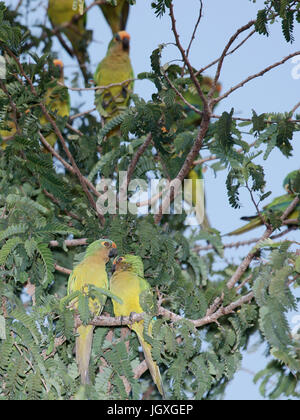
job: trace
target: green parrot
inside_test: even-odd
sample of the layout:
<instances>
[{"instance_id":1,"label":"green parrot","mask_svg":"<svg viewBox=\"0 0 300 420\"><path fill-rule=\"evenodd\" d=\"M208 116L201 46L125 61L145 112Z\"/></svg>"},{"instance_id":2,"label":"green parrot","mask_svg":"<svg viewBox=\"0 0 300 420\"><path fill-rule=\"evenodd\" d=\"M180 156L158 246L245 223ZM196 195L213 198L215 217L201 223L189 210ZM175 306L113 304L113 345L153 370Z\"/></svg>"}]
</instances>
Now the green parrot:
<instances>
[{"instance_id":1,"label":"green parrot","mask_svg":"<svg viewBox=\"0 0 300 420\"><path fill-rule=\"evenodd\" d=\"M284 212L292 202L296 196L295 194L287 194L276 198L268 205L263 208L262 215L265 216L267 211L270 211L274 212L279 211ZM262 225L263 224L259 216L255 216L247 217L243 217L242 220L250 221L249 223L238 229L233 231L228 234L229 236L238 235L242 234ZM300 212L300 204L298 204L294 211L288 216L288 220L295 219L299 218Z\"/></svg>"},{"instance_id":2,"label":"green parrot","mask_svg":"<svg viewBox=\"0 0 300 420\"><path fill-rule=\"evenodd\" d=\"M58 87L56 86L49 88L45 96L45 103L48 109L50 108L51 111L62 117L69 116L70 112L70 98L69 93L67 88L63 88L59 85ZM64 78L63 61L56 59L52 62L59 70L58 76L57 80L63 84L64 82ZM53 148L57 140L57 137L55 133L50 133L46 138L47 141ZM45 116L43 114L40 119L41 126L49 123Z\"/></svg>"},{"instance_id":3,"label":"green parrot","mask_svg":"<svg viewBox=\"0 0 300 420\"><path fill-rule=\"evenodd\" d=\"M104 289L108 289L108 279L106 271L106 264L109 260L109 257L116 256L116 247L115 243L107 239L101 239L94 242L87 247L83 261L75 267L69 277L67 292L70 294L76 291L86 292L89 284ZM89 384L90 382L88 371L91 351L94 326L90 325L86 326L82 325L77 328L78 337L76 337L76 359L81 378L82 384ZM98 298L89 299L89 309L95 317L101 313L106 298L104 295L101 303ZM79 305L75 298L73 302L75 308Z\"/></svg>"},{"instance_id":4,"label":"green parrot","mask_svg":"<svg viewBox=\"0 0 300 420\"><path fill-rule=\"evenodd\" d=\"M110 280L110 291L121 299L122 304L113 299L114 316L129 316L133 313L142 313L143 310L140 304L140 294L145 291L150 291L150 285L144 278L144 269L142 260L139 256L129 255L118 257L114 260L113 265L114 273ZM164 397L164 392L163 385L159 369L157 365L154 361L151 354L151 345L145 341L143 334L144 326L144 321L140 321L128 326L136 333L143 350L146 362L152 377L160 393ZM149 335L151 335L151 324L149 330Z\"/></svg>"},{"instance_id":5,"label":"green parrot","mask_svg":"<svg viewBox=\"0 0 300 420\"><path fill-rule=\"evenodd\" d=\"M129 54L130 36L126 31L119 31L113 38L109 44L107 54L106 56L99 64L94 75L94 79L96 86L107 86L116 83L121 83L128 80L132 80L134 76ZM97 90L95 94L95 104L98 111L104 122L107 122L118 115L128 107L131 93L133 89L133 81L129 81L121 86L116 86L105 89ZM109 137L119 130L117 129L110 133L109 132Z\"/></svg>"},{"instance_id":6,"label":"green parrot","mask_svg":"<svg viewBox=\"0 0 300 420\"><path fill-rule=\"evenodd\" d=\"M126 29L127 22L129 13L129 4L127 0L118 0L116 7L109 4L105 4L99 5L107 22L111 29L113 34L115 34Z\"/></svg>"},{"instance_id":7,"label":"green parrot","mask_svg":"<svg viewBox=\"0 0 300 420\"><path fill-rule=\"evenodd\" d=\"M299 187L295 186L300 184L300 170L296 170L294 171L293 171L286 176L283 182L283 187L286 191L287 193L292 194L299 193L300 191L298 191ZM297 188L297 192L296 190Z\"/></svg>"},{"instance_id":8,"label":"green parrot","mask_svg":"<svg viewBox=\"0 0 300 420\"><path fill-rule=\"evenodd\" d=\"M72 46L72 51L67 45L62 37L60 32L57 33L58 38L62 45L72 57L75 55L77 59L84 78L87 84L90 76L87 70L86 64L89 60L89 57L87 53L87 48L89 33L86 29L86 14L82 17L75 21L71 21L75 16L80 14L80 10L73 10L73 4L74 0L49 0L48 5L48 16L54 29L61 26L63 27L61 32L63 32L70 42Z\"/></svg>"}]
</instances>

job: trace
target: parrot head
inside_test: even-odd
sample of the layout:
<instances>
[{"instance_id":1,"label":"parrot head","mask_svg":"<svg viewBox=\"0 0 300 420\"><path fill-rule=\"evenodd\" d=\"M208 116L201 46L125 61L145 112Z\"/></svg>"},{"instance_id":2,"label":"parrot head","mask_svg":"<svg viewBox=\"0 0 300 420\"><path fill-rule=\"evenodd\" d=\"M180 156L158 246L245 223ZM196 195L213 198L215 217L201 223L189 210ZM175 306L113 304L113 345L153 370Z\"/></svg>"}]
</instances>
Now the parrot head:
<instances>
[{"instance_id":1,"label":"parrot head","mask_svg":"<svg viewBox=\"0 0 300 420\"><path fill-rule=\"evenodd\" d=\"M110 44L110 47L120 48L120 46L123 51L129 52L130 42L130 36L128 32L124 31L119 31L119 32L115 34L113 39Z\"/></svg>"},{"instance_id":2,"label":"parrot head","mask_svg":"<svg viewBox=\"0 0 300 420\"><path fill-rule=\"evenodd\" d=\"M54 66L56 66L62 68L64 67L62 60L58 59L54 59L53 62Z\"/></svg>"},{"instance_id":3,"label":"parrot head","mask_svg":"<svg viewBox=\"0 0 300 420\"><path fill-rule=\"evenodd\" d=\"M116 244L112 241L108 239L99 239L90 244L87 249L85 254L85 258L88 257L93 257L95 256L107 260L111 257L115 257L117 254L117 248Z\"/></svg>"},{"instance_id":4,"label":"parrot head","mask_svg":"<svg viewBox=\"0 0 300 420\"><path fill-rule=\"evenodd\" d=\"M296 180L300 175L299 176L300 171L298 170L294 170L296 171L293 171L286 176L283 182L283 188L288 192L286 193L292 194L296 192L294 189L294 184Z\"/></svg>"},{"instance_id":5,"label":"parrot head","mask_svg":"<svg viewBox=\"0 0 300 420\"><path fill-rule=\"evenodd\" d=\"M54 66L59 69L59 75L62 80L64 76L64 65L62 61L63 60L58 59L54 59L53 62Z\"/></svg>"},{"instance_id":6,"label":"parrot head","mask_svg":"<svg viewBox=\"0 0 300 420\"><path fill-rule=\"evenodd\" d=\"M128 255L116 257L113 263L113 272L125 271L129 271L133 272L141 277L145 276L144 275L144 268L142 259L138 256L128 254Z\"/></svg>"}]
</instances>

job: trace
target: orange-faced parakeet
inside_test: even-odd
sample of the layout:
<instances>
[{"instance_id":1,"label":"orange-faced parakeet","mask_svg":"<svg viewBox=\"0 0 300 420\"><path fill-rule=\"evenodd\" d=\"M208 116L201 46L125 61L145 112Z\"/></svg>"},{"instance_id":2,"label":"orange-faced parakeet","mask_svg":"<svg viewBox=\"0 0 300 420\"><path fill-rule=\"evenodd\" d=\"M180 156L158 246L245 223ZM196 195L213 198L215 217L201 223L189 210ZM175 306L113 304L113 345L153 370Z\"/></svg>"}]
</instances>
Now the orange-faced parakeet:
<instances>
[{"instance_id":1,"label":"orange-faced parakeet","mask_svg":"<svg viewBox=\"0 0 300 420\"><path fill-rule=\"evenodd\" d=\"M54 80L53 86L48 89L45 96L45 105L54 115L50 115L55 118L56 115L63 117L69 116L70 112L70 99L68 89L58 84ZM64 76L63 63L61 60L55 59L53 63L57 69L57 81L63 84L64 82ZM47 141L53 148L57 140L57 137L55 133L50 133L46 138ZM45 116L43 114L40 119L40 123L43 125L49 123Z\"/></svg>"},{"instance_id":2,"label":"orange-faced parakeet","mask_svg":"<svg viewBox=\"0 0 300 420\"><path fill-rule=\"evenodd\" d=\"M69 276L68 285L68 295L78 290L86 294L89 285L93 285L99 288L108 289L108 279L106 271L106 264L109 260L109 257L116 256L116 247L115 243L107 239L101 239L94 242L88 246L83 261L77 265ZM86 326L82 325L77 328L78 335L76 338L76 359L81 378L82 385L90 383L89 375L88 371L91 351L94 326L90 325ZM89 298L89 311L95 316L100 315L107 297L103 295L103 299L93 298ZM73 306L78 308L78 301L74 298Z\"/></svg>"},{"instance_id":3,"label":"orange-faced parakeet","mask_svg":"<svg viewBox=\"0 0 300 420\"><path fill-rule=\"evenodd\" d=\"M142 292L150 291L150 285L144 278L144 269L142 260L139 256L129 255L118 257L113 261L114 273L110 280L110 291L121 299L122 304L113 299L114 316L130 316L131 313L142 313L143 310L140 304L140 296ZM151 352L151 345L145 341L143 334L144 328L144 321L140 321L128 326L136 333L143 350L146 362L152 377L160 393L164 396L164 392L162 380L159 369L152 357ZM151 336L151 325L150 323L148 334Z\"/></svg>"},{"instance_id":4,"label":"orange-faced parakeet","mask_svg":"<svg viewBox=\"0 0 300 420\"><path fill-rule=\"evenodd\" d=\"M87 83L90 76L88 73L86 64L88 63L89 59L87 52L87 46L89 39L89 33L86 29L86 14L78 19L74 19L75 16L79 16L82 11L79 7L79 2L77 9L73 9L74 0L49 0L48 5L48 16L53 27L57 31L57 35L60 41L63 46L71 56L75 55L79 64L86 83ZM60 32L62 32L67 37L71 44L72 49L68 48ZM83 3L83 7L85 7L85 3Z\"/></svg>"},{"instance_id":5,"label":"orange-faced parakeet","mask_svg":"<svg viewBox=\"0 0 300 420\"><path fill-rule=\"evenodd\" d=\"M268 212L272 212L274 213L279 211L283 213L289 206L292 203L296 196L295 194L287 194L276 198L269 204L264 207L262 213L261 211L262 216L266 217ZM250 222L240 228L233 231L228 234L229 236L238 235L242 234L263 225L262 221L258 215L254 215L256 216L244 217L242 219ZM298 204L292 213L288 216L287 220L297 219L300 214L300 204Z\"/></svg>"},{"instance_id":6,"label":"orange-faced parakeet","mask_svg":"<svg viewBox=\"0 0 300 420\"><path fill-rule=\"evenodd\" d=\"M125 82L124 84L97 90L95 94L95 104L100 115L105 123L125 111L129 104L130 95L133 89L133 71L129 55L130 40L130 36L126 31L122 31L115 34L115 35L109 44L107 54L106 56L99 64L94 75L94 79L96 86L107 86L113 84L118 84Z\"/></svg>"},{"instance_id":7,"label":"orange-faced parakeet","mask_svg":"<svg viewBox=\"0 0 300 420\"><path fill-rule=\"evenodd\" d=\"M109 4L103 4L99 5L107 22L111 29L113 34L117 34L116 33L126 29L126 26L129 13L129 4L127 0L117 0L116 7Z\"/></svg>"}]
</instances>

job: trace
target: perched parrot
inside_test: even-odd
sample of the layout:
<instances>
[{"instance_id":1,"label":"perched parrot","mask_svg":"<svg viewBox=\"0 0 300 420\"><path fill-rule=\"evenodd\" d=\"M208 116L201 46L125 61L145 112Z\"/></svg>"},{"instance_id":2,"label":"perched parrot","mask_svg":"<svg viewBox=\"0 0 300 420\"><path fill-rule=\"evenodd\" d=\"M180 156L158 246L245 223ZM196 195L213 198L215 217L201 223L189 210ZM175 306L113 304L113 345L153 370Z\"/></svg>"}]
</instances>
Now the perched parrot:
<instances>
[{"instance_id":1,"label":"perched parrot","mask_svg":"<svg viewBox=\"0 0 300 420\"><path fill-rule=\"evenodd\" d=\"M265 216L267 211L277 212L278 211L284 212L292 202L296 196L295 194L287 194L276 198L268 205L263 208L262 215ZM243 217L242 220L250 221L249 223L238 229L233 231L228 234L229 236L238 235L242 234L262 225L262 222L259 216L256 215L251 217ZM287 220L296 219L300 216L300 204L298 204L294 211L288 216Z\"/></svg>"},{"instance_id":2,"label":"perched parrot","mask_svg":"<svg viewBox=\"0 0 300 420\"><path fill-rule=\"evenodd\" d=\"M107 22L111 29L113 34L115 34L126 29L127 22L129 13L129 4L127 0L118 0L116 7L109 4L105 4L99 5Z\"/></svg>"},{"instance_id":3,"label":"perched parrot","mask_svg":"<svg viewBox=\"0 0 300 420\"><path fill-rule=\"evenodd\" d=\"M67 87L63 89L60 85L49 88L45 97L45 103L47 107L54 113L62 117L69 116L70 112L70 99ZM63 64L61 60L56 59L52 62L59 70L57 80L63 84L64 82L64 75ZM53 148L57 140L57 137L55 133L50 133L46 138L47 141ZM43 125L48 123L48 121L44 115L40 119L40 123Z\"/></svg>"},{"instance_id":4,"label":"perched parrot","mask_svg":"<svg viewBox=\"0 0 300 420\"><path fill-rule=\"evenodd\" d=\"M88 82L90 76L87 70L86 63L90 60L87 53L88 35L88 31L86 31L86 14L81 18L71 21L75 16L81 14L79 9L74 10L73 7L74 0L49 0L48 5L48 16L54 29L58 27L62 27L61 31L66 35L72 46L72 51L66 44L60 32L57 32L58 38L62 45L71 56L76 56L86 83Z\"/></svg>"},{"instance_id":5,"label":"perched parrot","mask_svg":"<svg viewBox=\"0 0 300 420\"><path fill-rule=\"evenodd\" d=\"M116 256L116 247L115 243L107 239L100 239L90 244L87 248L83 261L75 267L69 277L68 284L68 294L78 291L86 292L89 284L104 289L108 289L108 279L106 271L106 264L110 257ZM91 325L86 326L82 325L77 328L78 337L76 337L76 359L81 378L82 384L89 384L90 382L88 371L91 351L93 332L94 327ZM101 313L106 296L103 296L102 305L99 299L94 298L89 300L89 308L95 317ZM74 306L77 307L78 303L74 298Z\"/></svg>"},{"instance_id":6,"label":"perched parrot","mask_svg":"<svg viewBox=\"0 0 300 420\"><path fill-rule=\"evenodd\" d=\"M121 83L125 81L133 79L133 70L129 56L130 36L126 31L121 31L114 36L108 47L107 55L99 64L94 75L94 79L96 86L105 86L117 83ZM130 96L133 89L133 80L120 86L116 86L105 89L97 90L95 94L95 104L104 122L107 122L118 115L128 107ZM110 136L115 133L109 133Z\"/></svg>"},{"instance_id":7,"label":"perched parrot","mask_svg":"<svg viewBox=\"0 0 300 420\"><path fill-rule=\"evenodd\" d=\"M283 187L286 191L286 192L290 194L299 193L300 191L296 191L295 188L295 183L297 182L298 186L300 182L300 170L296 170L294 171L293 171L287 175L283 182Z\"/></svg>"},{"instance_id":8,"label":"perched parrot","mask_svg":"<svg viewBox=\"0 0 300 420\"><path fill-rule=\"evenodd\" d=\"M198 183L195 181L199 180L203 180L203 171L201 165L196 169L191 169L188 175L188 179L185 179L185 194L184 196L187 204L196 208L196 214L197 222L201 225L202 229L206 230L210 229L210 224L205 209L205 201L204 182Z\"/></svg>"},{"instance_id":9,"label":"perched parrot","mask_svg":"<svg viewBox=\"0 0 300 420\"><path fill-rule=\"evenodd\" d=\"M144 269L142 260L140 257L132 255L125 255L114 259L113 266L114 273L110 280L110 291L122 300L122 305L115 300L113 300L114 316L130 316L131 313L142 313L143 310L140 304L140 294L145 291L150 291L150 285L144 278ZM139 321L129 326L137 335L143 350L148 367L152 377L160 393L164 398L164 392L163 385L159 369L157 365L154 361L151 354L151 345L145 341L143 335L144 325L144 321ZM151 324L148 330L151 336Z\"/></svg>"}]
</instances>

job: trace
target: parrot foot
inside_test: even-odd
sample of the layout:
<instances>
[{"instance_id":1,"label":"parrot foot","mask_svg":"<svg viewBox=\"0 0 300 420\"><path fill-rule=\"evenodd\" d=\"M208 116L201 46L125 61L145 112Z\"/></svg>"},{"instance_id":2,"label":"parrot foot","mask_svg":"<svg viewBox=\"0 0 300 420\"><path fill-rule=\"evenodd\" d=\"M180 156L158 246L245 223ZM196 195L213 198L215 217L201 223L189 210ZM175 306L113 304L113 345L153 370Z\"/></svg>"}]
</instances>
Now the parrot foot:
<instances>
[{"instance_id":1,"label":"parrot foot","mask_svg":"<svg viewBox=\"0 0 300 420\"><path fill-rule=\"evenodd\" d=\"M129 319L131 323L134 323L134 318L136 314L137 316L137 313L135 312L131 312L129 316Z\"/></svg>"}]
</instances>

